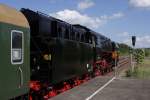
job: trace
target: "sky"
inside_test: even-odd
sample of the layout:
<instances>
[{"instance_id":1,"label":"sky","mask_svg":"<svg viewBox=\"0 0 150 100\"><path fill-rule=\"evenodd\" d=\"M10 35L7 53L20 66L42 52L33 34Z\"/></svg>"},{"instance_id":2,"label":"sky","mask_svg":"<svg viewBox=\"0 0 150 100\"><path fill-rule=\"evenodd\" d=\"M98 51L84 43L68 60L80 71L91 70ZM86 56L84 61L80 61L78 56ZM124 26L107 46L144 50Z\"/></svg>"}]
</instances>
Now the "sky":
<instances>
[{"instance_id":1,"label":"sky","mask_svg":"<svg viewBox=\"0 0 150 100\"><path fill-rule=\"evenodd\" d=\"M0 0L0 3L10 6L19 10L22 8L28 8L35 11L39 11L51 16L58 18L72 24L80 24L85 26L95 31L108 37L114 41L127 44L131 46L131 39L132 35L137 37L135 47L137 48L150 47L150 0Z\"/></svg>"}]
</instances>

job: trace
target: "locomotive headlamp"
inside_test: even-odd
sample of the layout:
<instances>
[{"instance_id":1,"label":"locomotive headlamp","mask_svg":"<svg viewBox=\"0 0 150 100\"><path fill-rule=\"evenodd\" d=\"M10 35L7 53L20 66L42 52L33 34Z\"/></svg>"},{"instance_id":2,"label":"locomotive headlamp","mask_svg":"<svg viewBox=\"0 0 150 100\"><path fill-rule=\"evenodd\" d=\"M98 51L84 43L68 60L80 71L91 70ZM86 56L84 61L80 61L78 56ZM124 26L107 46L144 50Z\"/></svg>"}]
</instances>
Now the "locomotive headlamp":
<instances>
[{"instance_id":1,"label":"locomotive headlamp","mask_svg":"<svg viewBox=\"0 0 150 100\"><path fill-rule=\"evenodd\" d=\"M87 70L89 68L89 64L87 64Z\"/></svg>"},{"instance_id":2,"label":"locomotive headlamp","mask_svg":"<svg viewBox=\"0 0 150 100\"><path fill-rule=\"evenodd\" d=\"M47 61L49 60L50 62L51 58L51 54L44 54L43 56L44 60L48 60Z\"/></svg>"},{"instance_id":3,"label":"locomotive headlamp","mask_svg":"<svg viewBox=\"0 0 150 100\"><path fill-rule=\"evenodd\" d=\"M112 54L112 58L115 59L119 56L118 55L116 51L113 51Z\"/></svg>"}]
</instances>

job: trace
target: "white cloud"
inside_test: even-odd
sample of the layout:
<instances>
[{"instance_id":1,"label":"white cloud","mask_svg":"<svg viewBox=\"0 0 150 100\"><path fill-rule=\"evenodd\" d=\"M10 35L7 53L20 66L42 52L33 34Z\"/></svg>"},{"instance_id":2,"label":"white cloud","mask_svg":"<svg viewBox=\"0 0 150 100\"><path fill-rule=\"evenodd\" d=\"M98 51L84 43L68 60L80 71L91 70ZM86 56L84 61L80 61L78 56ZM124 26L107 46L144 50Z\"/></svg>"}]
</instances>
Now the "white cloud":
<instances>
[{"instance_id":1,"label":"white cloud","mask_svg":"<svg viewBox=\"0 0 150 100\"><path fill-rule=\"evenodd\" d=\"M109 18L111 19L115 19L123 17L125 15L121 12L117 13L115 13Z\"/></svg>"},{"instance_id":2,"label":"white cloud","mask_svg":"<svg viewBox=\"0 0 150 100\"><path fill-rule=\"evenodd\" d=\"M52 16L65 21L72 24L79 24L94 28L97 28L104 23L103 20L102 20L99 18L95 17L91 17L85 14L82 14L75 10L73 10L65 9L65 10L57 12L53 14L52 15Z\"/></svg>"},{"instance_id":3,"label":"white cloud","mask_svg":"<svg viewBox=\"0 0 150 100\"><path fill-rule=\"evenodd\" d=\"M122 33L117 33L117 36L123 38L130 36L129 35L129 33L127 32L120 32Z\"/></svg>"},{"instance_id":4,"label":"white cloud","mask_svg":"<svg viewBox=\"0 0 150 100\"><path fill-rule=\"evenodd\" d=\"M106 20L117 19L123 17L125 15L121 12L117 12L119 13L115 13L110 16L106 15L101 16L101 18Z\"/></svg>"},{"instance_id":5,"label":"white cloud","mask_svg":"<svg viewBox=\"0 0 150 100\"><path fill-rule=\"evenodd\" d=\"M116 13L110 16L105 15L105 16L96 17L92 17L85 14L81 14L81 13L75 10L72 10L66 9L62 11L59 11L55 13L49 14L52 16L67 22L73 24L79 24L92 28L98 28L102 25L106 23L110 20L117 19L124 16L123 15L122 13Z\"/></svg>"},{"instance_id":6,"label":"white cloud","mask_svg":"<svg viewBox=\"0 0 150 100\"><path fill-rule=\"evenodd\" d=\"M80 10L84 10L91 7L95 5L95 3L91 0L84 0L80 2L79 1L77 8Z\"/></svg>"},{"instance_id":7,"label":"white cloud","mask_svg":"<svg viewBox=\"0 0 150 100\"><path fill-rule=\"evenodd\" d=\"M134 7L145 8L150 8L150 0L129 0L130 5Z\"/></svg>"},{"instance_id":8,"label":"white cloud","mask_svg":"<svg viewBox=\"0 0 150 100\"><path fill-rule=\"evenodd\" d=\"M121 35L125 37L130 35L129 34L128 32L127 32L123 32Z\"/></svg>"},{"instance_id":9,"label":"white cloud","mask_svg":"<svg viewBox=\"0 0 150 100\"><path fill-rule=\"evenodd\" d=\"M150 47L150 36L148 35L144 35L146 36L138 36L136 40L136 45L134 45L138 48L146 47ZM123 41L125 43L131 46L132 45L131 42L131 38L129 39L127 39Z\"/></svg>"}]
</instances>

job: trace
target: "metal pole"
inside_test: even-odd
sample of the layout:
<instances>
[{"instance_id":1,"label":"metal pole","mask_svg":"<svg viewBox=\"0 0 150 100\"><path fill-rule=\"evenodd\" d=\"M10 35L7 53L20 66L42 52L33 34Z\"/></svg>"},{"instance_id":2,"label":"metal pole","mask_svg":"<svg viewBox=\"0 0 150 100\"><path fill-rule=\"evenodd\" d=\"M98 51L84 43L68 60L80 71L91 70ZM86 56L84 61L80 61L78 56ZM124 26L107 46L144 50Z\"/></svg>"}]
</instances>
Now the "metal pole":
<instances>
[{"instance_id":1,"label":"metal pole","mask_svg":"<svg viewBox=\"0 0 150 100\"><path fill-rule=\"evenodd\" d=\"M117 77L117 60L115 56L115 77Z\"/></svg>"},{"instance_id":2,"label":"metal pole","mask_svg":"<svg viewBox=\"0 0 150 100\"><path fill-rule=\"evenodd\" d=\"M130 55L130 62L131 70L133 73L132 62L132 52Z\"/></svg>"},{"instance_id":3,"label":"metal pole","mask_svg":"<svg viewBox=\"0 0 150 100\"><path fill-rule=\"evenodd\" d=\"M133 52L131 53L131 68L132 68L132 72L134 72L134 60L133 60L133 55L134 55L134 46L133 46ZM133 54L132 54L133 53Z\"/></svg>"}]
</instances>

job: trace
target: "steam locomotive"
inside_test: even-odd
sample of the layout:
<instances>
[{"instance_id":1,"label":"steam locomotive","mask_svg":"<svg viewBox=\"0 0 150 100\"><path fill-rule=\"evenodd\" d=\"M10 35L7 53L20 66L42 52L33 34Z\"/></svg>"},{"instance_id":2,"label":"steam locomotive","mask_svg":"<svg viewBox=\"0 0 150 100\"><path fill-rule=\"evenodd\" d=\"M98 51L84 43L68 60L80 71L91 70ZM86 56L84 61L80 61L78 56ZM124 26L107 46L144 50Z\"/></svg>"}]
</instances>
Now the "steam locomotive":
<instances>
[{"instance_id":1,"label":"steam locomotive","mask_svg":"<svg viewBox=\"0 0 150 100\"><path fill-rule=\"evenodd\" d=\"M21 9L21 11L18 11L5 5L0 4L0 9L0 56L1 61L0 66L1 67L0 74L0 100L16 99L20 99L24 100L28 99L29 95L29 90L31 95L35 95L31 98L34 100L42 100L36 95L43 94L51 87L55 86L59 87L61 82L67 82L70 84L74 84L74 79L78 77L79 78L84 78L87 76L94 76L96 71L100 71L104 73L107 69L111 70L114 65L114 59L112 55L116 48L115 43L108 38L84 26L80 25L73 25L63 21L47 15L40 12L35 12L29 9ZM98 66L97 68L97 64L101 64L102 60L105 60L105 68ZM40 90L41 88L46 91L42 92ZM34 92L39 91L41 92Z\"/></svg>"}]
</instances>

